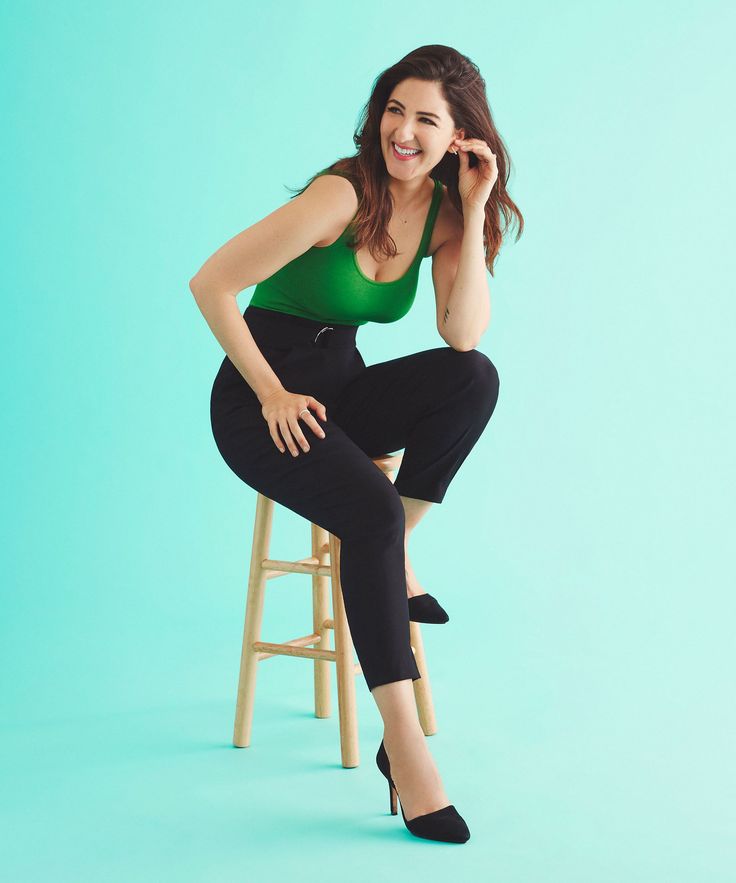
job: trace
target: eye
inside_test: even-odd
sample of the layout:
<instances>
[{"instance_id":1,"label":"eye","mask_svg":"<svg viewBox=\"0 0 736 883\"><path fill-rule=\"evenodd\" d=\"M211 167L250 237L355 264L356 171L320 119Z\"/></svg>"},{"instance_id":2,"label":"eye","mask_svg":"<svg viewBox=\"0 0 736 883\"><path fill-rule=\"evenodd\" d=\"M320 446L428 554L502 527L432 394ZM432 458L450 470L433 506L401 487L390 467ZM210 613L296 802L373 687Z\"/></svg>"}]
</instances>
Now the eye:
<instances>
[{"instance_id":1,"label":"eye","mask_svg":"<svg viewBox=\"0 0 736 883\"><path fill-rule=\"evenodd\" d=\"M388 112L396 111L401 114L401 109L395 106L391 106L387 108ZM436 127L436 123L430 119L426 117L420 117L420 121L423 120Z\"/></svg>"}]
</instances>

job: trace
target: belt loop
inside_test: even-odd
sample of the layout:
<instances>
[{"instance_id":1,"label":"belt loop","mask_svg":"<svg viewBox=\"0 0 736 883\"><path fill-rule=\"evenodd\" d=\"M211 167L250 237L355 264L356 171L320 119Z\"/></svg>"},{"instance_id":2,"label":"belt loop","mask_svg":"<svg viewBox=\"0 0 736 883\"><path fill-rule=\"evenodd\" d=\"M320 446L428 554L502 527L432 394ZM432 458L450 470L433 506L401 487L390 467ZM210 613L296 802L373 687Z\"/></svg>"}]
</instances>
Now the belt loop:
<instances>
[{"instance_id":1,"label":"belt loop","mask_svg":"<svg viewBox=\"0 0 736 883\"><path fill-rule=\"evenodd\" d=\"M314 341L313 341L315 345L319 345L317 341L319 337L325 330L334 331L334 328L330 326L324 326L317 334L314 339Z\"/></svg>"}]
</instances>

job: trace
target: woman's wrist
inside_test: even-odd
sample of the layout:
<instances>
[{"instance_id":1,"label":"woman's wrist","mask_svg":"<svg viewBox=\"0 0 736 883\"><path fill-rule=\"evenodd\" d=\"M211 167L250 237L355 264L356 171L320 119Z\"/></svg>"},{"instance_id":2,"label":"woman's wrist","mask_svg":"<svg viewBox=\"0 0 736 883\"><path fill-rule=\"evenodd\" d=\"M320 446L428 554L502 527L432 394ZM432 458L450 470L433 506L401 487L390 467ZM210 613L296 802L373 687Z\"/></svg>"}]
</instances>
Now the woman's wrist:
<instances>
[{"instance_id":1,"label":"woman's wrist","mask_svg":"<svg viewBox=\"0 0 736 883\"><path fill-rule=\"evenodd\" d=\"M483 206L462 204L463 219L465 227L478 225L483 226L485 221L485 210Z\"/></svg>"},{"instance_id":2,"label":"woman's wrist","mask_svg":"<svg viewBox=\"0 0 736 883\"><path fill-rule=\"evenodd\" d=\"M284 386L280 383L275 384L270 384L259 386L258 389L254 390L260 403L263 404L266 399L278 392L284 391Z\"/></svg>"}]
</instances>

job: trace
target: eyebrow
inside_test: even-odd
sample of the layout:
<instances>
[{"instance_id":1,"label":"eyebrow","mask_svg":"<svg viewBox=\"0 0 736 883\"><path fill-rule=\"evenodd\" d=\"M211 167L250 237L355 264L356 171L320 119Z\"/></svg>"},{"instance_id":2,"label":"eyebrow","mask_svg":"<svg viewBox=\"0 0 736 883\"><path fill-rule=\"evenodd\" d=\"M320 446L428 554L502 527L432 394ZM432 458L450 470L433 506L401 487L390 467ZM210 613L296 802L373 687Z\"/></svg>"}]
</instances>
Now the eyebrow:
<instances>
[{"instance_id":1,"label":"eyebrow","mask_svg":"<svg viewBox=\"0 0 736 883\"><path fill-rule=\"evenodd\" d=\"M417 111L417 114L420 115L432 116L440 120L440 116L436 114L431 112L421 111ZM400 106L401 108L405 110L405 106L401 102L393 98L388 101L394 102Z\"/></svg>"}]
</instances>

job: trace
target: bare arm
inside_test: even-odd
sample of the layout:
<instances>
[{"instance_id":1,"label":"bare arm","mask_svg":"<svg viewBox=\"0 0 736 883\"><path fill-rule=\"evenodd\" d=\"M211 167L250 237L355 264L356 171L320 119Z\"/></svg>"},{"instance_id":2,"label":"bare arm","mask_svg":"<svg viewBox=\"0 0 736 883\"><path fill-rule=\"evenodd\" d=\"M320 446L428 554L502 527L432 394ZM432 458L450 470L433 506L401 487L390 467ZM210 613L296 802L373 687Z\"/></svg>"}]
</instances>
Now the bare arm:
<instances>
[{"instance_id":1,"label":"bare arm","mask_svg":"<svg viewBox=\"0 0 736 883\"><path fill-rule=\"evenodd\" d=\"M227 355L262 403L266 397L284 387L258 348L239 309L236 297L243 289L258 283L323 239L336 237L352 218L357 208L357 196L349 181L340 176L324 175L315 179L304 192L228 241L207 260L188 284L211 330Z\"/></svg>"},{"instance_id":2,"label":"bare arm","mask_svg":"<svg viewBox=\"0 0 736 883\"><path fill-rule=\"evenodd\" d=\"M198 305L214 335L236 368L253 390L262 404L265 398L283 387L280 380L262 354L254 340L240 310L235 296L206 295L190 283L190 287L194 295Z\"/></svg>"},{"instance_id":3,"label":"bare arm","mask_svg":"<svg viewBox=\"0 0 736 883\"><path fill-rule=\"evenodd\" d=\"M482 211L468 210L464 216L462 225L457 232L439 247L433 256L432 273L435 288L437 329L441 337L454 348L463 351L475 348L490 322L490 298L482 239L484 218Z\"/></svg>"}]
</instances>

